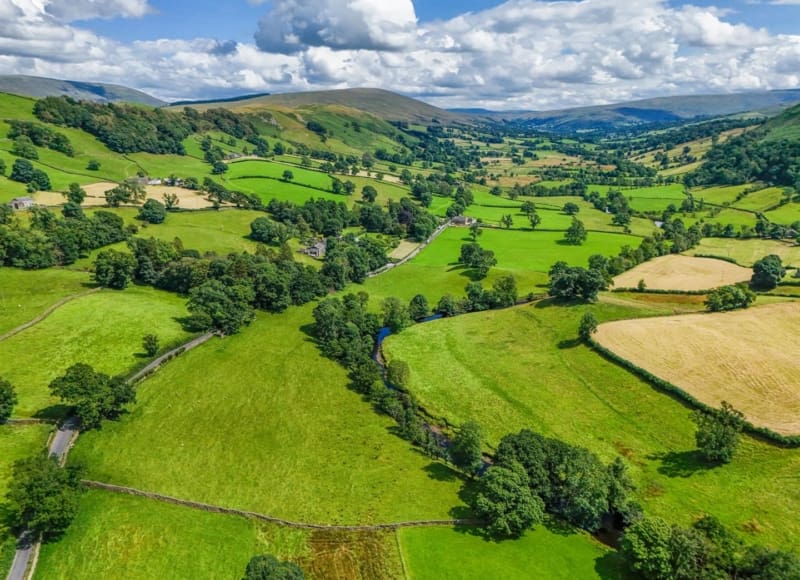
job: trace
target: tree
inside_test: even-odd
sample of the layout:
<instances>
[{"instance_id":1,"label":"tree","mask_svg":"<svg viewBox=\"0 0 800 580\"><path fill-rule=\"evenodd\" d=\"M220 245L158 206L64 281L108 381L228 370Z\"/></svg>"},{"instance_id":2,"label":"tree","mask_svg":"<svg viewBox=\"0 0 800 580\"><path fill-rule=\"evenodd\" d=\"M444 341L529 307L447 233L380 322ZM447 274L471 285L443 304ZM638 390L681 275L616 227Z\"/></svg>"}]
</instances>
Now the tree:
<instances>
[{"instance_id":1,"label":"tree","mask_svg":"<svg viewBox=\"0 0 800 580\"><path fill-rule=\"evenodd\" d=\"M780 282L786 274L786 271L779 256L773 254L765 257L757 261L753 266L753 275L751 279L751 285L754 289L766 291L774 289Z\"/></svg>"},{"instance_id":2,"label":"tree","mask_svg":"<svg viewBox=\"0 0 800 580\"><path fill-rule=\"evenodd\" d=\"M146 198L146 190L137 184L125 182L105 192L105 196L106 202L109 207L118 207L123 203L127 203L138 202Z\"/></svg>"},{"instance_id":3,"label":"tree","mask_svg":"<svg viewBox=\"0 0 800 580\"><path fill-rule=\"evenodd\" d=\"M674 577L671 563L672 555L670 544L672 529L670 525L662 519L657 517L645 517L634 523L626 530L621 543L621 550L626 560L634 570L642 574L643 578L657 580L669 580Z\"/></svg>"},{"instance_id":4,"label":"tree","mask_svg":"<svg viewBox=\"0 0 800 580\"><path fill-rule=\"evenodd\" d=\"M399 299L395 297L388 297L382 302L383 322L384 326L390 328L393 333L398 333L412 324L408 307Z\"/></svg>"},{"instance_id":5,"label":"tree","mask_svg":"<svg viewBox=\"0 0 800 580\"><path fill-rule=\"evenodd\" d=\"M601 272L595 269L587 269L580 267L570 267L564 262L556 262L549 272L550 279L549 290L550 295L565 300L581 299L591 302L595 301L600 290L606 289L607 281Z\"/></svg>"},{"instance_id":6,"label":"tree","mask_svg":"<svg viewBox=\"0 0 800 580\"><path fill-rule=\"evenodd\" d=\"M7 508L12 526L21 529L26 528L37 534L42 534L47 538L55 537L65 532L78 512L79 498L84 489L80 482L83 470L80 466L70 465L60 468L55 457L48 457L43 454L31 458L19 460L14 464L11 482L6 496L8 500Z\"/></svg>"},{"instance_id":7,"label":"tree","mask_svg":"<svg viewBox=\"0 0 800 580\"><path fill-rule=\"evenodd\" d=\"M70 202L80 205L84 202L86 195L86 191L77 183L71 183L69 186L67 191L63 194L67 199Z\"/></svg>"},{"instance_id":8,"label":"tree","mask_svg":"<svg viewBox=\"0 0 800 580\"><path fill-rule=\"evenodd\" d=\"M164 222L166 218L166 206L160 202L154 199L148 199L140 209L137 218L152 224L159 224Z\"/></svg>"},{"instance_id":9,"label":"tree","mask_svg":"<svg viewBox=\"0 0 800 580\"><path fill-rule=\"evenodd\" d=\"M452 295L448 294L442 297L437 304L435 311L443 316L453 316L459 313L459 309L458 304L455 298Z\"/></svg>"},{"instance_id":10,"label":"tree","mask_svg":"<svg viewBox=\"0 0 800 580\"><path fill-rule=\"evenodd\" d=\"M478 472L482 465L482 445L483 433L479 424L473 421L468 421L461 425L452 441L450 449L450 454L452 463L468 474L474 475Z\"/></svg>"},{"instance_id":11,"label":"tree","mask_svg":"<svg viewBox=\"0 0 800 580\"><path fill-rule=\"evenodd\" d=\"M564 239L569 244L580 245L587 240L587 234L584 225L581 221L573 217L572 223L565 233Z\"/></svg>"},{"instance_id":12,"label":"tree","mask_svg":"<svg viewBox=\"0 0 800 580\"><path fill-rule=\"evenodd\" d=\"M567 202L563 207L563 212L568 215L573 216L579 213L580 208L577 204L572 202Z\"/></svg>"},{"instance_id":13,"label":"tree","mask_svg":"<svg viewBox=\"0 0 800 580\"><path fill-rule=\"evenodd\" d=\"M94 171L98 171L101 167L101 165L99 161L95 159L91 159L88 163L87 166L87 170Z\"/></svg>"},{"instance_id":14,"label":"tree","mask_svg":"<svg viewBox=\"0 0 800 580\"><path fill-rule=\"evenodd\" d=\"M103 373L96 372L89 364L79 363L68 368L64 375L55 379L50 383L49 388L52 395L75 407L75 414L80 420L83 428L89 429L98 427L103 419L114 419L122 413L124 406L135 401L135 390L128 382L119 377L113 378Z\"/></svg>"},{"instance_id":15,"label":"tree","mask_svg":"<svg viewBox=\"0 0 800 580\"><path fill-rule=\"evenodd\" d=\"M305 576L302 570L295 564L290 562L280 561L272 555L260 555L252 558L246 568L245 574L242 580L304 580Z\"/></svg>"},{"instance_id":16,"label":"tree","mask_svg":"<svg viewBox=\"0 0 800 580\"><path fill-rule=\"evenodd\" d=\"M412 320L420 320L426 317L430 312L430 307L425 296L421 294L417 294L411 299L409 306L409 314Z\"/></svg>"},{"instance_id":17,"label":"tree","mask_svg":"<svg viewBox=\"0 0 800 580\"><path fill-rule=\"evenodd\" d=\"M534 202L530 201L526 201L522 203L520 210L523 214L527 216L531 216L532 214L536 212L536 206Z\"/></svg>"},{"instance_id":18,"label":"tree","mask_svg":"<svg viewBox=\"0 0 800 580\"><path fill-rule=\"evenodd\" d=\"M197 328L207 330L217 330L229 335L237 333L241 327L250 324L255 317L255 313L252 304L255 299L253 287L243 282L239 282L227 284L215 279L211 279L191 290L187 306L192 315L192 322Z\"/></svg>"},{"instance_id":19,"label":"tree","mask_svg":"<svg viewBox=\"0 0 800 580\"><path fill-rule=\"evenodd\" d=\"M698 449L705 460L711 463L718 464L729 463L733 457L739 441L739 436L744 426L744 415L739 411L735 409L727 402L723 401L720 410L705 411L699 410L692 415L697 427L695 437Z\"/></svg>"},{"instance_id":20,"label":"tree","mask_svg":"<svg viewBox=\"0 0 800 580\"><path fill-rule=\"evenodd\" d=\"M172 211L177 209L180 203L180 199L177 194L168 192L164 193L162 197L165 208L168 211Z\"/></svg>"},{"instance_id":21,"label":"tree","mask_svg":"<svg viewBox=\"0 0 800 580\"><path fill-rule=\"evenodd\" d=\"M160 346L160 342L158 336L154 334L146 334L143 338L142 344L145 352L149 357L155 356L155 355L159 350Z\"/></svg>"},{"instance_id":22,"label":"tree","mask_svg":"<svg viewBox=\"0 0 800 580\"><path fill-rule=\"evenodd\" d=\"M459 259L459 263L463 264L468 267L476 270L478 278L485 278L491 267L497 264L494 252L490 250L486 250L476 243L472 243L462 245Z\"/></svg>"},{"instance_id":23,"label":"tree","mask_svg":"<svg viewBox=\"0 0 800 580\"><path fill-rule=\"evenodd\" d=\"M221 175L225 173L229 170L229 166L223 160L217 160L212 165L212 175Z\"/></svg>"},{"instance_id":24,"label":"tree","mask_svg":"<svg viewBox=\"0 0 800 580\"><path fill-rule=\"evenodd\" d=\"M357 186L352 181L348 180L343 184L343 188L346 195L352 195L355 191Z\"/></svg>"},{"instance_id":25,"label":"tree","mask_svg":"<svg viewBox=\"0 0 800 580\"><path fill-rule=\"evenodd\" d=\"M530 224L531 230L535 230L541 223L542 219L538 213L535 211L528 215Z\"/></svg>"},{"instance_id":26,"label":"tree","mask_svg":"<svg viewBox=\"0 0 800 580\"><path fill-rule=\"evenodd\" d=\"M706 309L710 312L719 312L733 310L743 308L747 308L756 300L756 294L750 289L740 285L723 286L715 290L709 294L705 303Z\"/></svg>"},{"instance_id":27,"label":"tree","mask_svg":"<svg viewBox=\"0 0 800 580\"><path fill-rule=\"evenodd\" d=\"M392 385L402 388L407 388L410 376L410 366L404 361L395 359L390 362L387 367L387 381Z\"/></svg>"},{"instance_id":28,"label":"tree","mask_svg":"<svg viewBox=\"0 0 800 580\"><path fill-rule=\"evenodd\" d=\"M584 342L588 342L593 334L597 332L598 322L596 318L592 312L585 312L581 319L579 326L579 336Z\"/></svg>"},{"instance_id":29,"label":"tree","mask_svg":"<svg viewBox=\"0 0 800 580\"><path fill-rule=\"evenodd\" d=\"M337 178L333 177L332 179L332 183L331 188L333 193L336 194L341 194L344 189L344 185L342 181Z\"/></svg>"},{"instance_id":30,"label":"tree","mask_svg":"<svg viewBox=\"0 0 800 580\"><path fill-rule=\"evenodd\" d=\"M25 159L35 160L39 158L37 149L31 139L26 135L20 135L14 139L12 147L12 154Z\"/></svg>"},{"instance_id":31,"label":"tree","mask_svg":"<svg viewBox=\"0 0 800 580\"><path fill-rule=\"evenodd\" d=\"M469 229L470 233L470 237L473 243L476 243L478 238L483 234L482 226L479 222L475 222L470 225Z\"/></svg>"},{"instance_id":32,"label":"tree","mask_svg":"<svg viewBox=\"0 0 800 580\"><path fill-rule=\"evenodd\" d=\"M542 499L532 493L529 486L529 480L526 472L517 462L507 466L491 466L481 480L478 492L472 501L473 509L478 516L488 522L487 530L490 535L499 538L519 538L525 531L544 520L544 504Z\"/></svg>"},{"instance_id":33,"label":"tree","mask_svg":"<svg viewBox=\"0 0 800 580\"><path fill-rule=\"evenodd\" d=\"M282 177L283 181L289 182L293 180L294 179L294 175L292 171L288 169L283 172Z\"/></svg>"},{"instance_id":34,"label":"tree","mask_svg":"<svg viewBox=\"0 0 800 580\"><path fill-rule=\"evenodd\" d=\"M8 381L1 377L0 378L0 424L6 422L12 414L14 406L18 403L18 398L14 386Z\"/></svg>"},{"instance_id":35,"label":"tree","mask_svg":"<svg viewBox=\"0 0 800 580\"><path fill-rule=\"evenodd\" d=\"M113 250L106 250L99 253L95 259L93 277L96 283L105 287L120 290L126 288L132 279L137 265L137 261L130 253Z\"/></svg>"},{"instance_id":36,"label":"tree","mask_svg":"<svg viewBox=\"0 0 800 580\"><path fill-rule=\"evenodd\" d=\"M378 194L376 188L370 185L367 185L362 188L362 198L365 202L370 203L374 203L377 198Z\"/></svg>"},{"instance_id":37,"label":"tree","mask_svg":"<svg viewBox=\"0 0 800 580\"><path fill-rule=\"evenodd\" d=\"M501 225L507 229L510 229L513 225L513 218L511 214L504 214L501 218L500 223L501 221Z\"/></svg>"}]
</instances>

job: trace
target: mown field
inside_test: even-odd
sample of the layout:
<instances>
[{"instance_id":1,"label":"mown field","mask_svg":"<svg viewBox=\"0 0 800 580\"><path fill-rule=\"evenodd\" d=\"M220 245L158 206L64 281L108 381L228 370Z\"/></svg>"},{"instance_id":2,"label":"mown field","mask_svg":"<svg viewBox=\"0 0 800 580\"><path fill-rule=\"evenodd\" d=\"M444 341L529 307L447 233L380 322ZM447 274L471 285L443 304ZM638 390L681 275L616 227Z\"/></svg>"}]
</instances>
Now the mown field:
<instances>
[{"instance_id":1,"label":"mown field","mask_svg":"<svg viewBox=\"0 0 800 580\"><path fill-rule=\"evenodd\" d=\"M358 395L348 390L344 369L322 357L306 331L312 321L310 305L275 316L260 315L257 322L240 334L221 340L215 340L176 359L139 387L137 404L130 414L98 431L82 435L72 454L88 464L91 478L204 502L257 511L291 519L325 523L361 523L448 517L449 509L460 504L456 493L461 481L448 468L421 455L392 433L392 421L375 413Z\"/></svg>"},{"instance_id":2,"label":"mown field","mask_svg":"<svg viewBox=\"0 0 800 580\"><path fill-rule=\"evenodd\" d=\"M107 291L82 297L65 304L40 323L0 343L0 359L15 362L3 369L3 375L16 386L20 402L14 411L16 416L29 417L57 403L49 394L48 384L74 363L84 362L92 365L96 370L111 374L125 373L147 361L142 352L142 337L149 333L157 334L164 346L184 341L191 335L182 328L178 319L187 316L185 298L143 287L132 287L120 292Z\"/></svg>"},{"instance_id":3,"label":"mown field","mask_svg":"<svg viewBox=\"0 0 800 580\"><path fill-rule=\"evenodd\" d=\"M786 303L769 305L734 312L706 315L667 317L649 320L620 321L600 326L597 336L598 342L624 358L681 388L708 406L717 407L726 400L744 413L747 419L757 426L763 426L785 435L800 435L800 388L797 384L797 363L800 353L796 340L796 333L800 320L800 303Z\"/></svg>"},{"instance_id":4,"label":"mown field","mask_svg":"<svg viewBox=\"0 0 800 580\"><path fill-rule=\"evenodd\" d=\"M741 240L726 238L704 238L695 248L686 253L693 255L710 255L726 257L734 260L742 266L752 266L753 263L767 255L775 254L781 257L785 265L800 266L800 246L791 242L774 240L754 239Z\"/></svg>"},{"instance_id":5,"label":"mown field","mask_svg":"<svg viewBox=\"0 0 800 580\"><path fill-rule=\"evenodd\" d=\"M89 277L84 273L54 269L35 271L28 271L4 267L0 276L0 335L30 321L63 298L84 292L92 287Z\"/></svg>"},{"instance_id":6,"label":"mown field","mask_svg":"<svg viewBox=\"0 0 800 580\"><path fill-rule=\"evenodd\" d=\"M577 342L578 322L585 311L592 311L601 321L686 312L702 309L702 297L641 296L614 294L591 306L557 307L546 302L503 311L474 314L412 327L384 343L387 356L408 362L411 369L410 388L430 413L455 425L474 418L485 427L489 448L505 434L525 427L591 449L608 461L621 454L633 471L646 512L685 524L702 513L711 513L753 541L791 547L800 529L794 514L800 506L798 479L800 450L785 450L745 436L734 463L720 468L706 469L695 454L694 428L688 408Z\"/></svg>"},{"instance_id":7,"label":"mown field","mask_svg":"<svg viewBox=\"0 0 800 580\"><path fill-rule=\"evenodd\" d=\"M51 427L47 425L10 425L2 424L0 428L0 577L4 578L12 562L16 540L7 527L5 517L1 517L3 513L3 506L11 475L12 466L15 461L43 452Z\"/></svg>"},{"instance_id":8,"label":"mown field","mask_svg":"<svg viewBox=\"0 0 800 580\"><path fill-rule=\"evenodd\" d=\"M637 288L640 281L644 281L647 289L658 290L694 291L707 290L727 285L749 281L752 275L752 270L725 261L706 258L696 258L679 255L668 255L655 258L615 277L613 285L617 288Z\"/></svg>"}]
</instances>

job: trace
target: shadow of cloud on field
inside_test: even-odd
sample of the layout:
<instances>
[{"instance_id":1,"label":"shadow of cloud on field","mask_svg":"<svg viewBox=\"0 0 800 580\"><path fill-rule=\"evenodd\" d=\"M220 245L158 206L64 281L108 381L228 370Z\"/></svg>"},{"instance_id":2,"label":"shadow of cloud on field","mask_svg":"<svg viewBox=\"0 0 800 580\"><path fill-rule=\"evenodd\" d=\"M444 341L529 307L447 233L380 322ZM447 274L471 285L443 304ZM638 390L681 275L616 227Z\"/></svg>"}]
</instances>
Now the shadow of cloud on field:
<instances>
[{"instance_id":1,"label":"shadow of cloud on field","mask_svg":"<svg viewBox=\"0 0 800 580\"><path fill-rule=\"evenodd\" d=\"M673 452L652 455L648 456L648 459L660 461L661 463L657 470L659 473L668 477L681 477L685 478L713 469L715 466L707 464L696 449L691 451Z\"/></svg>"}]
</instances>

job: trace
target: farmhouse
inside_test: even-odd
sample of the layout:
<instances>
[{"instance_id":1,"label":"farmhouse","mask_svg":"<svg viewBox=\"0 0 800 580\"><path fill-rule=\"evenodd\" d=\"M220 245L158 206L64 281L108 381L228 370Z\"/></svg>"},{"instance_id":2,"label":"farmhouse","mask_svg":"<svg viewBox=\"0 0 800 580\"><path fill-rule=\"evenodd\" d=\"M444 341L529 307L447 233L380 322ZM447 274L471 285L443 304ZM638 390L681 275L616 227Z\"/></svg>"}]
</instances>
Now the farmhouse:
<instances>
[{"instance_id":1,"label":"farmhouse","mask_svg":"<svg viewBox=\"0 0 800 580\"><path fill-rule=\"evenodd\" d=\"M325 256L327 249L327 240L323 239L323 240L317 242L311 246L302 251L305 254L314 258L321 259Z\"/></svg>"},{"instance_id":2,"label":"farmhouse","mask_svg":"<svg viewBox=\"0 0 800 580\"><path fill-rule=\"evenodd\" d=\"M33 198L25 196L27 197L20 197L12 199L10 203L11 208L16 211L28 209L32 208L35 204Z\"/></svg>"},{"instance_id":3,"label":"farmhouse","mask_svg":"<svg viewBox=\"0 0 800 580\"><path fill-rule=\"evenodd\" d=\"M471 217L461 216L452 217L451 224L455 226L468 227L476 223L476 219Z\"/></svg>"}]
</instances>

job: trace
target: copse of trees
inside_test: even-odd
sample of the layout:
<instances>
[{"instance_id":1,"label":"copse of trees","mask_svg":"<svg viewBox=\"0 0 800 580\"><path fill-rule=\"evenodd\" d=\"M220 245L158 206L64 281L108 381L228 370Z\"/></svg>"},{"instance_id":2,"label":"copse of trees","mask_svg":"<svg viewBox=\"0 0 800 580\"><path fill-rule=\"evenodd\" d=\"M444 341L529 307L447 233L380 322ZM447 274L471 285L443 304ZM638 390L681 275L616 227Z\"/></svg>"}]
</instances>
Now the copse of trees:
<instances>
[{"instance_id":1,"label":"copse of trees","mask_svg":"<svg viewBox=\"0 0 800 580\"><path fill-rule=\"evenodd\" d=\"M93 278L96 283L104 287L121 290L127 287L132 280L134 272L136 268L136 260L130 253L113 250L106 250L98 254L93 265Z\"/></svg>"},{"instance_id":2,"label":"copse of trees","mask_svg":"<svg viewBox=\"0 0 800 580\"><path fill-rule=\"evenodd\" d=\"M514 462L509 465L492 465L480 481L477 492L471 504L476 515L487 522L486 533L492 537L501 539L506 538L518 538L535 525L542 522L544 518L544 502L531 491L528 474L519 463Z\"/></svg>"},{"instance_id":3,"label":"copse of trees","mask_svg":"<svg viewBox=\"0 0 800 580\"><path fill-rule=\"evenodd\" d=\"M304 580L305 576L301 568L293 563L285 561L281 561L271 555L260 555L252 558L247 565L244 576L241 580Z\"/></svg>"},{"instance_id":4,"label":"copse of trees","mask_svg":"<svg viewBox=\"0 0 800 580\"><path fill-rule=\"evenodd\" d=\"M771 254L755 262L753 266L753 274L750 284L754 289L767 291L776 288L786 274L786 271L779 256Z\"/></svg>"},{"instance_id":5,"label":"copse of trees","mask_svg":"<svg viewBox=\"0 0 800 580\"><path fill-rule=\"evenodd\" d=\"M756 299L756 294L748 288L742 285L731 285L718 288L709 294L705 302L706 308L709 312L720 312L738 309L748 308Z\"/></svg>"},{"instance_id":6,"label":"copse of trees","mask_svg":"<svg viewBox=\"0 0 800 580\"><path fill-rule=\"evenodd\" d=\"M67 136L61 133L55 131L44 125L32 122L15 120L9 120L10 130L8 134L9 139L15 140L21 137L25 137L33 145L40 147L44 147L64 154L71 157L74 156L74 150Z\"/></svg>"},{"instance_id":7,"label":"copse of trees","mask_svg":"<svg viewBox=\"0 0 800 580\"><path fill-rule=\"evenodd\" d=\"M461 245L458 262L463 265L474 270L476 275L479 279L485 278L491 268L497 264L497 260L493 251L485 249L475 242Z\"/></svg>"},{"instance_id":8,"label":"copse of trees","mask_svg":"<svg viewBox=\"0 0 800 580\"><path fill-rule=\"evenodd\" d=\"M607 280L602 270L594 267L587 268L570 266L565 262L559 261L550 268L549 275L549 292L551 296L564 300L570 300L579 299L590 302L596 301L599 291L607 289Z\"/></svg>"},{"instance_id":9,"label":"copse of trees","mask_svg":"<svg viewBox=\"0 0 800 580\"><path fill-rule=\"evenodd\" d=\"M50 383L49 388L52 395L57 397L74 408L75 414L81 422L82 428L90 429L99 427L103 419L116 419L123 411L125 406L135 401L135 390L123 377L111 377L103 373L96 372L89 364L79 363L68 368L65 374L55 379Z\"/></svg>"},{"instance_id":10,"label":"copse of trees","mask_svg":"<svg viewBox=\"0 0 800 580\"><path fill-rule=\"evenodd\" d=\"M27 159L15 159L9 179L15 181L26 184L28 193L32 193L38 191L46 191L51 189L51 184L49 176L43 171L34 167L32 163Z\"/></svg>"}]
</instances>

